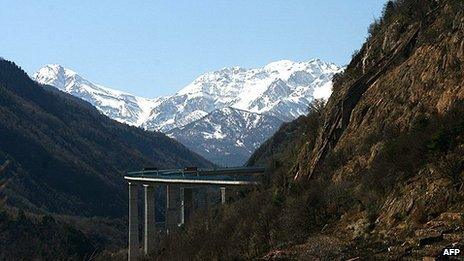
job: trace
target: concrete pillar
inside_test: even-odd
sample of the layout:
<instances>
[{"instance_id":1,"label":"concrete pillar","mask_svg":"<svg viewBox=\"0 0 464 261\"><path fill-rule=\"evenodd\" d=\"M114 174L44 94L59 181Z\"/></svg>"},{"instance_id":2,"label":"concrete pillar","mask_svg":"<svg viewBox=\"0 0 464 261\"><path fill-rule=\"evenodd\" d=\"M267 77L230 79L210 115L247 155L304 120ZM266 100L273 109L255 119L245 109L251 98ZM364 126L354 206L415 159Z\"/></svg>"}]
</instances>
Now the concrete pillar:
<instances>
[{"instance_id":1,"label":"concrete pillar","mask_svg":"<svg viewBox=\"0 0 464 261\"><path fill-rule=\"evenodd\" d=\"M180 213L180 190L179 186L173 185L167 185L166 188L166 226L167 232L168 234L175 230L177 227L179 223Z\"/></svg>"},{"instance_id":2,"label":"concrete pillar","mask_svg":"<svg viewBox=\"0 0 464 261\"><path fill-rule=\"evenodd\" d=\"M128 261L134 261L138 259L140 254L139 243L139 232L138 209L138 184L129 182L129 222L128 257Z\"/></svg>"},{"instance_id":3,"label":"concrete pillar","mask_svg":"<svg viewBox=\"0 0 464 261\"><path fill-rule=\"evenodd\" d=\"M206 186L205 189L205 204L204 208L208 213L210 209L210 198L212 197L211 192L210 186Z\"/></svg>"},{"instance_id":4,"label":"concrete pillar","mask_svg":"<svg viewBox=\"0 0 464 261\"><path fill-rule=\"evenodd\" d=\"M155 186L153 185L144 184L144 224L144 254L147 255L153 252L155 247L155 207Z\"/></svg>"},{"instance_id":5,"label":"concrete pillar","mask_svg":"<svg viewBox=\"0 0 464 261\"><path fill-rule=\"evenodd\" d=\"M221 187L220 189L221 195L221 204L225 204L226 202L226 189L225 187Z\"/></svg>"},{"instance_id":6,"label":"concrete pillar","mask_svg":"<svg viewBox=\"0 0 464 261\"><path fill-rule=\"evenodd\" d=\"M181 207L181 224L188 224L192 215L193 211L193 192L192 188L182 188L181 191L182 200Z\"/></svg>"}]
</instances>

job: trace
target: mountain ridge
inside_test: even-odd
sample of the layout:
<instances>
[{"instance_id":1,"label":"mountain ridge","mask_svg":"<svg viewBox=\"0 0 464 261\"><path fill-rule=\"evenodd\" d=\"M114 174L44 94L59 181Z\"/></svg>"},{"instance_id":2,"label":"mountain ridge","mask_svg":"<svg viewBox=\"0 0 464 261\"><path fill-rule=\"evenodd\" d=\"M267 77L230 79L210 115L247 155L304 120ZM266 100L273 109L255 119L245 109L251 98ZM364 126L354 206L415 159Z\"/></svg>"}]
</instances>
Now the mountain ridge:
<instances>
[{"instance_id":1,"label":"mountain ridge","mask_svg":"<svg viewBox=\"0 0 464 261\"><path fill-rule=\"evenodd\" d=\"M307 109L312 100L316 98L327 98L331 91L332 77L344 69L332 63L323 62L319 59L313 59L306 62L295 62L288 60L276 61L260 68L227 67L200 75L192 83L170 96L159 97L151 99L137 96L92 83L75 72L56 64L48 65L40 69L32 78L42 84L55 85L59 89L89 102L101 112L109 117L124 123L137 126L147 130L153 130L168 133L173 132L176 139L186 141L192 138L192 132L186 133L181 133L182 127L194 122L201 121L206 116L219 109L230 108L241 110L242 114L234 114L236 121L243 121L245 113L255 114L254 118L263 118L267 117L266 121L273 123L267 124L265 133L272 134L279 128L278 123L290 121L299 116L307 113ZM234 148L229 145L236 141L223 139L216 141L214 151L222 151L222 159L215 154L204 154L205 151L199 151L197 146L193 147L190 142L184 143L191 149L198 152L208 159L220 165L226 165L231 162L229 155L234 153ZM250 140L246 147L255 149L260 145L256 143L265 141L257 135L257 140ZM244 164L251 152L232 161L240 165ZM199 129L198 132L208 132L213 133L214 129ZM235 150L241 150L240 144L236 146ZM245 130L235 129L243 134ZM211 126L203 122L203 126ZM203 142L211 142L204 138Z\"/></svg>"},{"instance_id":2,"label":"mountain ridge","mask_svg":"<svg viewBox=\"0 0 464 261\"><path fill-rule=\"evenodd\" d=\"M288 80L295 82L293 73L301 73L307 70L309 75L305 75L307 81L310 74L317 85L309 88L317 87L326 89L331 87L323 85L331 80L331 76L337 72L341 72L342 68L332 63L323 62L319 59L312 59L307 62L293 62L289 60L284 60L273 62L261 68L253 69L246 69L238 66L232 67L225 67L219 70L205 73L196 78L193 82L177 92L174 95L155 98L148 98L139 96L93 83L81 76L73 70L65 68L58 64L48 64L40 69L31 77L40 83L54 86L61 90L69 93L88 101L96 107L106 115L117 120L131 125L140 126L152 130L159 130L163 128L150 125L150 121L147 117L153 117L154 112L152 110L164 100L183 95L200 93L209 96L219 96L217 91L208 91L204 89L211 84L211 82L205 83L206 80L210 81L224 75L228 77L232 74L237 73L245 73L244 77L253 78L254 74L263 74L263 72L274 74L273 79L271 76L270 85L277 80ZM94 98L86 96L86 91L92 88L105 94L112 94L104 92L112 92L115 97L119 96L137 100L141 99L147 103L151 103L151 106L139 106L151 111L149 116L146 111L141 119L133 120L129 120L112 115L97 104ZM219 108L225 107L229 107L262 114L267 112L266 109L250 108L243 106L247 101L238 101L238 105L224 102L224 106L217 106L208 110L203 110L207 113ZM239 93L236 86L228 88L226 93L230 94L235 94ZM321 75L313 72L316 69L329 75L322 77L325 79L317 79ZM322 92L318 91L315 98L329 98ZM303 92L308 90L298 89L297 92ZM84 85L84 87L79 89L77 85ZM228 95L233 98L235 95ZM227 94L222 96L227 98ZM268 91L265 87L263 90ZM182 127L177 125L174 127Z\"/></svg>"}]
</instances>

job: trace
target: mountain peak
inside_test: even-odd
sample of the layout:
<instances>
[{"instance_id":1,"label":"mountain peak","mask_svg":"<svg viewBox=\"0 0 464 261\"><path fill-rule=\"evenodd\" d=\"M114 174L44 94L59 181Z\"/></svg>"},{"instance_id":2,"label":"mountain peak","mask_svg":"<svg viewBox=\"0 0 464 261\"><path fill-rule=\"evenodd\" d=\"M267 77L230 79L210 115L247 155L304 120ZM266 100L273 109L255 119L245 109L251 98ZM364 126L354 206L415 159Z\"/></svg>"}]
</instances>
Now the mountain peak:
<instances>
[{"instance_id":1,"label":"mountain peak","mask_svg":"<svg viewBox=\"0 0 464 261\"><path fill-rule=\"evenodd\" d=\"M67 68L59 64L47 64L38 70L36 74L33 75L41 75L43 76L47 74L47 73L50 75L64 75L68 77L78 75L74 70Z\"/></svg>"},{"instance_id":2,"label":"mountain peak","mask_svg":"<svg viewBox=\"0 0 464 261\"><path fill-rule=\"evenodd\" d=\"M141 125L149 116L154 103L153 99L139 97L117 90L105 87L87 80L74 71L57 64L48 64L41 68L34 74L33 79L42 84L52 85L61 90L89 102L107 116L121 122L133 125Z\"/></svg>"},{"instance_id":3,"label":"mountain peak","mask_svg":"<svg viewBox=\"0 0 464 261\"><path fill-rule=\"evenodd\" d=\"M65 89L66 83L66 73L65 68L58 64L48 64L41 68L34 74L33 78L38 82L42 84L46 84L51 85L58 88L62 90Z\"/></svg>"}]
</instances>

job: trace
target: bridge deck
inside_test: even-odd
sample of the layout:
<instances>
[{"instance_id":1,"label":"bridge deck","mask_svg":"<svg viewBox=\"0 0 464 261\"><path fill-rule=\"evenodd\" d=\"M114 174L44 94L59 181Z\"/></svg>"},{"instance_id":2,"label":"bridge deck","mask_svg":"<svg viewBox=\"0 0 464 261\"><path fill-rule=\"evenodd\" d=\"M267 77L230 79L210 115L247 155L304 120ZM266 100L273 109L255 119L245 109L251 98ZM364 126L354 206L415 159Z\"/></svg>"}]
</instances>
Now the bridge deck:
<instances>
[{"instance_id":1,"label":"bridge deck","mask_svg":"<svg viewBox=\"0 0 464 261\"><path fill-rule=\"evenodd\" d=\"M255 185L258 183L255 176L264 173L264 168L254 167L242 167L238 168L229 168L197 169L192 171L188 171L181 169L153 170L138 171L134 172L129 172L124 178L129 181L134 181L154 183L172 183L198 185Z\"/></svg>"}]
</instances>

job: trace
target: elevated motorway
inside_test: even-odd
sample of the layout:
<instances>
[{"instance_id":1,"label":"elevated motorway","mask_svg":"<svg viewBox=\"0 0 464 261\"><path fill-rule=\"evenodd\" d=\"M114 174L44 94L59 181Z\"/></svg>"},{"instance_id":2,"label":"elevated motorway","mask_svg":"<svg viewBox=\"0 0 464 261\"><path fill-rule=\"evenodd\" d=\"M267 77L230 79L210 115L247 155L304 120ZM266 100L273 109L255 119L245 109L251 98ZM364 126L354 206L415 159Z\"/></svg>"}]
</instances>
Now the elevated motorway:
<instances>
[{"instance_id":1,"label":"elevated motorway","mask_svg":"<svg viewBox=\"0 0 464 261\"><path fill-rule=\"evenodd\" d=\"M129 172L124 178L129 182L152 183L158 183L186 185L207 185L230 186L234 186L257 185L258 183L256 176L264 173L264 168L254 167L242 167L238 168L225 168L203 169L179 169L157 170L146 170L133 172Z\"/></svg>"},{"instance_id":2,"label":"elevated motorway","mask_svg":"<svg viewBox=\"0 0 464 261\"><path fill-rule=\"evenodd\" d=\"M249 186L259 185L258 176L264 173L265 169L257 167L215 168L205 169L192 167L188 167L183 169L171 169L159 170L155 168L132 172L127 173L123 178L129 183L129 233L128 260L137 260L140 258L139 225L138 191L141 184L144 190L144 221L143 250L145 255L152 253L155 248L155 228L156 224L155 215L155 188L161 185L166 186L166 204L165 221L166 233L172 232L181 224L188 223L194 208L194 197L193 188L199 186L220 188L221 204L226 204L226 187Z\"/></svg>"}]
</instances>

